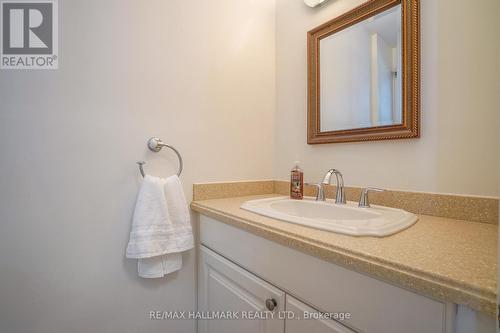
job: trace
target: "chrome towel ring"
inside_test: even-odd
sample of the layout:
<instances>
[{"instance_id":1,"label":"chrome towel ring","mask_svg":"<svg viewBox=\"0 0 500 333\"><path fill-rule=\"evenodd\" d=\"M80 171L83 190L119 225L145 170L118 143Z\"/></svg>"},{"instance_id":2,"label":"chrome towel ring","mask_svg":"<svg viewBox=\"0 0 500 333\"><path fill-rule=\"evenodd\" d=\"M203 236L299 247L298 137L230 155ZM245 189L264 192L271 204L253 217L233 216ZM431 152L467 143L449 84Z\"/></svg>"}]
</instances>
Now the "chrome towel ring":
<instances>
[{"instance_id":1,"label":"chrome towel ring","mask_svg":"<svg viewBox=\"0 0 500 333\"><path fill-rule=\"evenodd\" d=\"M174 147L166 144L160 139L156 137L153 137L148 140L147 147L153 152L159 152L165 147L170 149L174 151L176 154L178 158L179 162L179 168L176 176L180 176L182 172L183 168L183 160L181 155L178 150ZM144 161L138 161L137 164L139 165L139 169L142 176L145 177L146 175L143 167L146 162Z\"/></svg>"}]
</instances>

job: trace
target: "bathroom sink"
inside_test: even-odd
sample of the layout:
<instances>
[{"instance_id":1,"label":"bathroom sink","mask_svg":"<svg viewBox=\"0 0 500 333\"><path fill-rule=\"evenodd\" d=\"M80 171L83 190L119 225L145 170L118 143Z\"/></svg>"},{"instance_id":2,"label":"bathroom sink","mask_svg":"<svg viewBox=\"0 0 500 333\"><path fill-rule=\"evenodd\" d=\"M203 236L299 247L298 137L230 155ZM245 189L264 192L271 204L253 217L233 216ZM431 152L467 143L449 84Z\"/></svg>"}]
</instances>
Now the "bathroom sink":
<instances>
[{"instance_id":1,"label":"bathroom sink","mask_svg":"<svg viewBox=\"0 0 500 333\"><path fill-rule=\"evenodd\" d=\"M287 197L272 197L274 198L261 199L248 201L243 204L241 208L258 214L292 223L299 224L313 228L356 236L376 236L381 237L390 235L403 230L414 224L418 220L417 216L404 210L374 205L369 208L359 208L357 203L352 202L348 202L344 205L338 205L330 201L316 201L312 198L305 198L302 200L294 200Z\"/></svg>"}]
</instances>

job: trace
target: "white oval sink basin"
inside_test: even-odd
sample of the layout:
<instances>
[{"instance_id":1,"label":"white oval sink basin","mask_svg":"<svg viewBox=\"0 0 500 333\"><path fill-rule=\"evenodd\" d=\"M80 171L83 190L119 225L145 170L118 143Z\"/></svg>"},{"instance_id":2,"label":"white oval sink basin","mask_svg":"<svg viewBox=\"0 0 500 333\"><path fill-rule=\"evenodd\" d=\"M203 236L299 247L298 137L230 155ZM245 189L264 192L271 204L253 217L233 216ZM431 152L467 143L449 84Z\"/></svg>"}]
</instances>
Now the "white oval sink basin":
<instances>
[{"instance_id":1,"label":"white oval sink basin","mask_svg":"<svg viewBox=\"0 0 500 333\"><path fill-rule=\"evenodd\" d=\"M275 197L271 198L247 201L240 208L269 217L318 229L351 235L358 236L376 236L381 237L390 235L403 230L414 224L418 220L417 216L404 210L374 205L370 208L359 208L356 203L350 202L344 205L337 205L332 201L320 202L316 201L312 198L304 198L304 200L295 200L288 197Z\"/></svg>"}]
</instances>

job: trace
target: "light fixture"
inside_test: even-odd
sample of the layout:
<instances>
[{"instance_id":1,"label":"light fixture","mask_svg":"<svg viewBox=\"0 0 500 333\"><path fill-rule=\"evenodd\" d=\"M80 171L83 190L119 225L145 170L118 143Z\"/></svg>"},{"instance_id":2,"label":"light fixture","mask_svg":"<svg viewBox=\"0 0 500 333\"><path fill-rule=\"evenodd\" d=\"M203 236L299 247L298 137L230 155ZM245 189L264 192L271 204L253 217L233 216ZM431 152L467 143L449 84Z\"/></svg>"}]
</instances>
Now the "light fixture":
<instances>
[{"instance_id":1,"label":"light fixture","mask_svg":"<svg viewBox=\"0 0 500 333\"><path fill-rule=\"evenodd\" d=\"M327 1L328 0L304 0L304 3L308 6L312 8L317 6Z\"/></svg>"}]
</instances>

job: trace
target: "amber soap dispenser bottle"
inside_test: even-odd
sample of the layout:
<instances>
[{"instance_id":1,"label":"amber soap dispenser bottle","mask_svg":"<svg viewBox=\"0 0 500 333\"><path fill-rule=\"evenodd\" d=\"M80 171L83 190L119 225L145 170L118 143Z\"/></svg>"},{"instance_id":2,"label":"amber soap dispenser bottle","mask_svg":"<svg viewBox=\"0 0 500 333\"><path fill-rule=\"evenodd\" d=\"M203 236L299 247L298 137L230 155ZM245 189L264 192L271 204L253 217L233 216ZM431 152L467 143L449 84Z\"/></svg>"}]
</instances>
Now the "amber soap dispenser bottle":
<instances>
[{"instance_id":1,"label":"amber soap dispenser bottle","mask_svg":"<svg viewBox=\"0 0 500 333\"><path fill-rule=\"evenodd\" d=\"M294 167L291 171L291 181L290 196L292 199L296 199L300 200L303 199L304 182L303 179L303 171L300 169L299 164L300 162L296 161Z\"/></svg>"}]
</instances>

